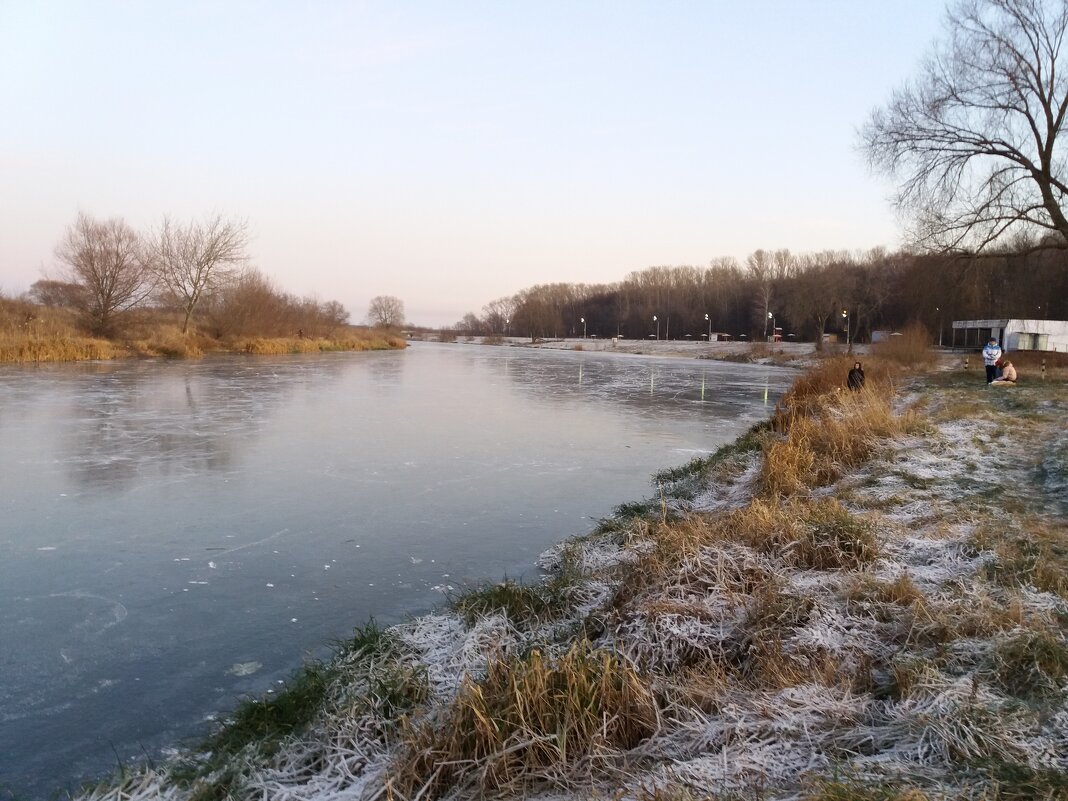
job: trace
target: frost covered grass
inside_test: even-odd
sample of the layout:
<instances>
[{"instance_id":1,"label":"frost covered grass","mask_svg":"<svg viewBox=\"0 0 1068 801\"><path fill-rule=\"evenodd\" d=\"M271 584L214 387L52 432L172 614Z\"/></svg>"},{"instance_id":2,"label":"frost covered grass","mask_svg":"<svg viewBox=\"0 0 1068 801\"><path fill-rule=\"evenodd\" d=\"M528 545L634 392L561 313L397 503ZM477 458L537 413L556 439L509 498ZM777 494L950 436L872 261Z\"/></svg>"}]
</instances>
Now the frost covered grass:
<instances>
[{"instance_id":1,"label":"frost covered grass","mask_svg":"<svg viewBox=\"0 0 1068 801\"><path fill-rule=\"evenodd\" d=\"M82 797L88 801L236 799L240 801L452 801L469 798L776 801L977 801L1068 800L1068 502L1067 388L1062 384L991 392L973 375L949 373L903 381L896 365L868 362L866 392L841 392L841 365L830 360L785 397L773 419L717 454L656 475L657 497L621 507L587 535L561 543L543 555L544 582L480 584L452 599L448 609L388 629L362 628L329 662L310 665L276 698L248 702L204 746L171 765L132 774Z\"/></svg>"}]
</instances>

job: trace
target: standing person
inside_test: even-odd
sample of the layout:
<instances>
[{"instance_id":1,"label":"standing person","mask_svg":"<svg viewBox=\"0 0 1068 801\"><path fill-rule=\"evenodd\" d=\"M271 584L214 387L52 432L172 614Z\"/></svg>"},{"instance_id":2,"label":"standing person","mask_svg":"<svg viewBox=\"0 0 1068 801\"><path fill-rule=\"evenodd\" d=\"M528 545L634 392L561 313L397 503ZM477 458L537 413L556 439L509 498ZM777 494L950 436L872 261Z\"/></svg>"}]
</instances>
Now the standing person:
<instances>
[{"instance_id":1,"label":"standing person","mask_svg":"<svg viewBox=\"0 0 1068 801\"><path fill-rule=\"evenodd\" d=\"M986 383L989 384L995 380L997 371L997 364L1002 356L1002 350L999 346L996 337L991 337L982 352L986 373Z\"/></svg>"},{"instance_id":2,"label":"standing person","mask_svg":"<svg viewBox=\"0 0 1068 801\"><path fill-rule=\"evenodd\" d=\"M858 391L863 387L865 378L861 363L857 361L849 372L847 378L847 386L852 391Z\"/></svg>"}]
</instances>

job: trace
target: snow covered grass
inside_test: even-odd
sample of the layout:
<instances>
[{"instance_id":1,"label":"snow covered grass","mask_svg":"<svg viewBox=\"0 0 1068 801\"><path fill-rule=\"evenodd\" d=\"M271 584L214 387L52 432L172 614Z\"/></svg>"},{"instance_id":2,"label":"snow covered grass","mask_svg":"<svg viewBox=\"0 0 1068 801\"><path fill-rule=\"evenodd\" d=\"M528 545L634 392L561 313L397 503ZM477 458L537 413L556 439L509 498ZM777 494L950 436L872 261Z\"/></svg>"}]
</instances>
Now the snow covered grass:
<instances>
[{"instance_id":1,"label":"snow covered grass","mask_svg":"<svg viewBox=\"0 0 1068 801\"><path fill-rule=\"evenodd\" d=\"M657 498L622 508L588 535L561 543L542 556L545 582L526 586L509 581L478 586L451 600L451 608L392 628L364 628L327 664L310 665L279 698L251 702L199 752L83 796L86 801L253 799L317 801L524 798L540 801L589 798L623 801L845 801L907 801L1068 799L1068 529L1064 499L1068 389L1063 385L992 392L969 376L920 377L906 399L891 394L896 368L869 363L865 393L836 392L839 382L818 375L782 403L774 420L713 456L656 476ZM773 473L797 464L788 480Z\"/></svg>"}]
</instances>

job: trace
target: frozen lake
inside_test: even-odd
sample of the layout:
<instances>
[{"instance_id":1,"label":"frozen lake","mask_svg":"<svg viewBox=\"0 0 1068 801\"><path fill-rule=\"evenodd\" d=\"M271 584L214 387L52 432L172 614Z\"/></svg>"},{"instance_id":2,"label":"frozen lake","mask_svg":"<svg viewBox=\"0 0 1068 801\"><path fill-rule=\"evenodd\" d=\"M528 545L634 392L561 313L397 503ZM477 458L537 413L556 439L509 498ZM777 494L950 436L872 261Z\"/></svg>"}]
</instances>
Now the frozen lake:
<instances>
[{"instance_id":1,"label":"frozen lake","mask_svg":"<svg viewBox=\"0 0 1068 801\"><path fill-rule=\"evenodd\" d=\"M697 361L420 343L403 352L268 358L219 357L193 361L141 361L0 369L0 798L6 785L35 800L84 776L107 774L117 760L150 754L204 734L211 716L226 712L243 693L262 694L295 669L307 653L325 655L324 644L373 617L386 624L441 604L444 591L474 580L533 574L536 555L565 536L584 532L618 504L651 496L650 474L714 450L766 415L794 375L783 369Z\"/></svg>"}]
</instances>

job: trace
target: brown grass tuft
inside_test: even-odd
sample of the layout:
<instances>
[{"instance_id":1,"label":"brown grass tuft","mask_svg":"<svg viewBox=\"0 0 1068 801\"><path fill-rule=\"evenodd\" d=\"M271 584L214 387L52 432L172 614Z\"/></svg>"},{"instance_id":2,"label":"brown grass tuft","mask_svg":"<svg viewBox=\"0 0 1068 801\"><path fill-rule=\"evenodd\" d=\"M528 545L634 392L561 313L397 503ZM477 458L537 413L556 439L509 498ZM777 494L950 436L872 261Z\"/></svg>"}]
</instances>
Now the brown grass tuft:
<instances>
[{"instance_id":1,"label":"brown grass tuft","mask_svg":"<svg viewBox=\"0 0 1068 801\"><path fill-rule=\"evenodd\" d=\"M34 336L6 335L0 337L0 362L31 363L70 361L101 360L111 359L126 353L124 349L108 341L94 338L75 336L40 337Z\"/></svg>"},{"instance_id":2,"label":"brown grass tuft","mask_svg":"<svg viewBox=\"0 0 1068 801\"><path fill-rule=\"evenodd\" d=\"M782 436L765 443L763 462L759 479L761 492L766 496L790 496L811 488L832 483L849 470L858 467L870 458L884 440L916 429L918 422L913 412L895 416L888 396L876 385L868 384L860 392L848 392L837 389L821 394L809 394L806 389L784 399L775 415L775 428Z\"/></svg>"},{"instance_id":3,"label":"brown grass tuft","mask_svg":"<svg viewBox=\"0 0 1068 801\"><path fill-rule=\"evenodd\" d=\"M365 333L359 333L343 339L285 338L264 339L258 338L234 341L230 347L234 350L254 355L274 355L297 354L343 351L361 351L394 349L407 347L405 340L397 336L372 331Z\"/></svg>"},{"instance_id":4,"label":"brown grass tuft","mask_svg":"<svg viewBox=\"0 0 1068 801\"><path fill-rule=\"evenodd\" d=\"M612 754L635 747L656 730L658 715L654 698L644 679L617 654L595 648L583 641L555 660L536 649L524 658L499 659L491 662L482 681L465 680L444 721L410 730L406 757L397 764L389 785L404 797L434 797L454 787L475 785L481 792L520 787L540 781L561 782L581 762L589 757Z\"/></svg>"},{"instance_id":5,"label":"brown grass tuft","mask_svg":"<svg viewBox=\"0 0 1068 801\"><path fill-rule=\"evenodd\" d=\"M786 502L757 499L748 507L729 513L718 522L722 537L739 540L760 551L779 558L795 567L821 569L855 569L873 561L879 553L871 522L852 514L833 498L810 499L794 498Z\"/></svg>"}]
</instances>

